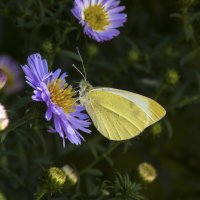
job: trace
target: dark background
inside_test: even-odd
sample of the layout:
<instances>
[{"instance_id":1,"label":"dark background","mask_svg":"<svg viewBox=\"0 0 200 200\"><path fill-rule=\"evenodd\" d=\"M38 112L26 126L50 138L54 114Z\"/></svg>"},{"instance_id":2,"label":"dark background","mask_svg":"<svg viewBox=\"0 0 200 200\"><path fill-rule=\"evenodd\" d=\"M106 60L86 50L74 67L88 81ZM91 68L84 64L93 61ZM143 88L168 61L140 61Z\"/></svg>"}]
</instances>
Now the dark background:
<instances>
[{"instance_id":1,"label":"dark background","mask_svg":"<svg viewBox=\"0 0 200 200\"><path fill-rule=\"evenodd\" d=\"M126 12L129 20L121 30L121 35L110 41L99 43L91 40L83 34L82 29L70 11L73 4L73 0L37 0L8 0L0 2L0 53L9 55L20 64L25 64L28 55L38 52L46 59L53 70L60 67L69 74L68 81L76 87L82 76L71 66L74 62L82 71L82 66L76 48L78 47L84 60L88 80L92 85L111 87L132 91L155 99L167 109L167 116L158 124L163 128L160 133L156 134L153 126L147 129L139 136L128 141L123 142L109 155L107 159L103 159L95 165L93 170L88 170L79 179L79 185L64 191L60 194L52 197L52 199L71 199L76 192L86 195L76 199L98 199L101 193L98 193L96 198L92 194L93 188L100 186L104 180L114 181L116 171L129 176L132 181L139 182L137 175L137 167L142 162L149 162L157 169L158 177L153 183L144 186L141 193L151 200L200 200L200 124L199 119L200 107L199 103L200 79L200 22L200 10L199 1L191 0L125 0L121 3L126 6ZM31 100L32 88L27 86L19 93L9 95L3 92L0 93L1 102L6 106L11 121L8 130L4 133L7 137L1 143L0 157L1 161L0 168L0 190L10 199L33 199L35 193L40 187L43 172L51 166L61 167L66 164L72 165L78 174L96 159L106 152L112 143L99 134L92 125L92 135L84 135L86 140L81 146L71 145L68 141L65 149L63 149L61 140L57 134L53 135L47 132L47 123L44 119L45 106ZM176 81L170 74L171 70L179 77ZM28 119L31 115L35 119Z\"/></svg>"}]
</instances>

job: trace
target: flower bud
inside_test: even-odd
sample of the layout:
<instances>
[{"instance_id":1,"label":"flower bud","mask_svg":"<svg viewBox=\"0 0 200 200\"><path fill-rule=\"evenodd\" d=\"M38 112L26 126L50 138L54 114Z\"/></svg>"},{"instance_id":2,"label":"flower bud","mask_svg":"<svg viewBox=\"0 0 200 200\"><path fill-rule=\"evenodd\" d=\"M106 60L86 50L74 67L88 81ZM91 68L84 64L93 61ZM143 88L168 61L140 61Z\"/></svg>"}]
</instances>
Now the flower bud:
<instances>
[{"instance_id":1,"label":"flower bud","mask_svg":"<svg viewBox=\"0 0 200 200\"><path fill-rule=\"evenodd\" d=\"M91 44L87 46L87 52L90 57L93 57L97 55L98 51L98 47L96 45L92 44Z\"/></svg>"},{"instance_id":2,"label":"flower bud","mask_svg":"<svg viewBox=\"0 0 200 200\"><path fill-rule=\"evenodd\" d=\"M77 175L71 167L67 165L66 164L63 168L62 166L62 170L65 172L66 176L66 185L68 186L72 186L76 184L78 180L78 179Z\"/></svg>"},{"instance_id":3,"label":"flower bud","mask_svg":"<svg viewBox=\"0 0 200 200\"><path fill-rule=\"evenodd\" d=\"M0 104L0 131L2 131L6 129L9 123L9 119L8 118L7 113L3 105Z\"/></svg>"},{"instance_id":4,"label":"flower bud","mask_svg":"<svg viewBox=\"0 0 200 200\"><path fill-rule=\"evenodd\" d=\"M175 69L172 69L168 71L166 75L166 80L167 84L171 85L172 86L176 85L178 82L180 78L179 74L178 73Z\"/></svg>"},{"instance_id":5,"label":"flower bud","mask_svg":"<svg viewBox=\"0 0 200 200\"><path fill-rule=\"evenodd\" d=\"M139 60L140 56L140 54L138 50L134 49L133 49L129 51L128 56L129 60L134 63L135 62L137 62Z\"/></svg>"},{"instance_id":6,"label":"flower bud","mask_svg":"<svg viewBox=\"0 0 200 200\"><path fill-rule=\"evenodd\" d=\"M141 179L146 182L149 183L153 182L156 178L157 177L157 173L155 168L150 164L146 162L142 163L138 166L138 172Z\"/></svg>"},{"instance_id":7,"label":"flower bud","mask_svg":"<svg viewBox=\"0 0 200 200\"><path fill-rule=\"evenodd\" d=\"M152 134L156 136L160 135L160 134L162 131L162 124L159 122L157 122L157 123L151 126L151 130L150 130Z\"/></svg>"},{"instance_id":8,"label":"flower bud","mask_svg":"<svg viewBox=\"0 0 200 200\"><path fill-rule=\"evenodd\" d=\"M42 50L46 53L48 54L52 52L53 48L52 43L50 41L47 41L43 42L42 46Z\"/></svg>"},{"instance_id":9,"label":"flower bud","mask_svg":"<svg viewBox=\"0 0 200 200\"><path fill-rule=\"evenodd\" d=\"M59 192L63 187L66 181L66 175L64 171L56 167L51 167L48 171L47 181L46 184L47 190L51 192L52 193Z\"/></svg>"}]
</instances>

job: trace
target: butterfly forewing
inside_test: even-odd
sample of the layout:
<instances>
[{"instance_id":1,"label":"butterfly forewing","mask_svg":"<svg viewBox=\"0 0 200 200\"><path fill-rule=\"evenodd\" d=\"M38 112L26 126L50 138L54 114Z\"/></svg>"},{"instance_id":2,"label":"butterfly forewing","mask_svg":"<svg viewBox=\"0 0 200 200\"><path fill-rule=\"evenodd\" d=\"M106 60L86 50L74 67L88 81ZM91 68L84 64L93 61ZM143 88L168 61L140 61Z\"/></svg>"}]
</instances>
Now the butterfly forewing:
<instances>
[{"instance_id":1,"label":"butterfly forewing","mask_svg":"<svg viewBox=\"0 0 200 200\"><path fill-rule=\"evenodd\" d=\"M159 104L152 100L143 96L133 93L121 90L110 88L99 88L97 89L93 89L88 92L88 96L89 100L84 104L94 124L99 131L106 137L112 140L123 140L131 138L139 134L148 126L157 121L165 115L165 111Z\"/></svg>"},{"instance_id":2,"label":"butterfly forewing","mask_svg":"<svg viewBox=\"0 0 200 200\"><path fill-rule=\"evenodd\" d=\"M148 118L147 125L148 126L156 122L162 118L166 113L165 109L159 104L155 101L147 97L134 93L122 90L120 90L112 88L102 88L102 90L108 91L112 92L112 93L123 97L126 99L130 100L130 101L135 103L143 112L145 112Z\"/></svg>"}]
</instances>

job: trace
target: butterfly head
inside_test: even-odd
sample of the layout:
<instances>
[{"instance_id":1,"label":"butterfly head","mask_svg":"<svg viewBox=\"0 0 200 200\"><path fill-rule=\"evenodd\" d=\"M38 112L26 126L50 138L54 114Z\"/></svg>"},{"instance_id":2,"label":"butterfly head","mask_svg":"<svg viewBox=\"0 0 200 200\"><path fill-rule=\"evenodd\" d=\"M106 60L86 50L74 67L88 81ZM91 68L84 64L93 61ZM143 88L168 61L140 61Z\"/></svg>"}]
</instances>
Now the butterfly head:
<instances>
[{"instance_id":1,"label":"butterfly head","mask_svg":"<svg viewBox=\"0 0 200 200\"><path fill-rule=\"evenodd\" d=\"M80 98L81 97L85 96L85 94L89 92L93 87L92 86L89 82L85 80L81 80L80 84L79 85L80 88L79 93Z\"/></svg>"}]
</instances>

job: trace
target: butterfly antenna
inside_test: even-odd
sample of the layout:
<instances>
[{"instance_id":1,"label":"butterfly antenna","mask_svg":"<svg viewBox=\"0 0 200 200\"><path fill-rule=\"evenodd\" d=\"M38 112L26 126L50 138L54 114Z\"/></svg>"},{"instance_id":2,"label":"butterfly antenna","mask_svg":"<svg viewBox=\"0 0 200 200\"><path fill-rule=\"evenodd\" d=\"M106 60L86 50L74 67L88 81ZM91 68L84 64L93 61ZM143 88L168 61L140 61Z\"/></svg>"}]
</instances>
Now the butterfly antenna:
<instances>
[{"instance_id":1,"label":"butterfly antenna","mask_svg":"<svg viewBox=\"0 0 200 200\"><path fill-rule=\"evenodd\" d=\"M80 97L78 97L74 103L73 105L74 105L78 102L80 101Z\"/></svg>"},{"instance_id":2,"label":"butterfly antenna","mask_svg":"<svg viewBox=\"0 0 200 200\"><path fill-rule=\"evenodd\" d=\"M84 73L84 80L86 81L87 80L85 66L83 60L78 47L77 46L77 51L81 61Z\"/></svg>"},{"instance_id":3,"label":"butterfly antenna","mask_svg":"<svg viewBox=\"0 0 200 200\"><path fill-rule=\"evenodd\" d=\"M79 82L75 81L71 81L74 83L79 84Z\"/></svg>"},{"instance_id":4,"label":"butterfly antenna","mask_svg":"<svg viewBox=\"0 0 200 200\"><path fill-rule=\"evenodd\" d=\"M80 70L73 64L72 65L81 75L84 79L85 81L86 79L86 78Z\"/></svg>"}]
</instances>

